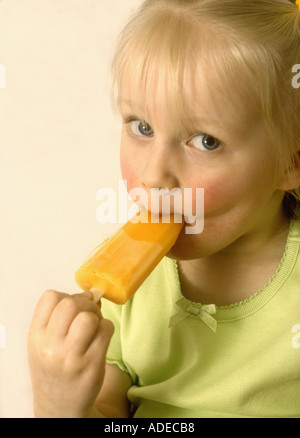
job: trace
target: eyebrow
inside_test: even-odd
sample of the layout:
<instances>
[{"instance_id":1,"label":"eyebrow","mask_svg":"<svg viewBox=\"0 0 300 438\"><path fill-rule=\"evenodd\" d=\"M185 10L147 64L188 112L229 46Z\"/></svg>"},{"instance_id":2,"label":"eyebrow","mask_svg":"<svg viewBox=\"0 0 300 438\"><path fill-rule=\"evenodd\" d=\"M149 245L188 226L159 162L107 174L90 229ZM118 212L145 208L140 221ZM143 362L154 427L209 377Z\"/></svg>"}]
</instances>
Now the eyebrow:
<instances>
[{"instance_id":1,"label":"eyebrow","mask_svg":"<svg viewBox=\"0 0 300 438\"><path fill-rule=\"evenodd\" d=\"M117 104L119 106L124 104L131 107L142 111L143 109L142 107L135 102L130 100L124 99L118 99Z\"/></svg>"},{"instance_id":2,"label":"eyebrow","mask_svg":"<svg viewBox=\"0 0 300 438\"><path fill-rule=\"evenodd\" d=\"M205 124L217 127L218 126L219 127L220 125L218 120L213 120L212 118L208 118L201 116L197 116L195 115L190 117L186 116L182 118L182 123L192 124L194 125ZM124 104L133 108L139 111L145 111L145 109L143 108L135 102L127 99L119 99L117 102L118 106Z\"/></svg>"}]
</instances>

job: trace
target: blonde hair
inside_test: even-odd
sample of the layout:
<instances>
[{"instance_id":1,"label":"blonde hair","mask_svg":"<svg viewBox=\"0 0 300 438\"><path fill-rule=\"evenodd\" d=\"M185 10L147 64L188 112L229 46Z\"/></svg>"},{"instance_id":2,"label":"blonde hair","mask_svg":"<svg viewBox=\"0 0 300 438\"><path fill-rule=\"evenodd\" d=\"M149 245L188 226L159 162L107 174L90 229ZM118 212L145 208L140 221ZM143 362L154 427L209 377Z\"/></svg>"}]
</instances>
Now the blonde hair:
<instances>
[{"instance_id":1,"label":"blonde hair","mask_svg":"<svg viewBox=\"0 0 300 438\"><path fill-rule=\"evenodd\" d=\"M202 65L206 74L207 86L230 91L228 98L241 97L237 101L248 111L254 111L263 117L271 136L278 165L274 171L283 176L293 166L296 153L300 145L300 89L295 89L292 85L293 75L292 70L293 66L300 63L300 12L296 5L286 0L146 0L121 33L113 63L113 88L117 99L128 77L133 78L137 87L132 92L134 101L136 94L142 94L147 99L148 84L152 79L156 80L158 90L167 96L169 103L168 107L176 116L178 130L182 125L183 116L189 108L184 89L184 83L197 81L197 66ZM284 205L289 217L300 217L300 187L285 193Z\"/></svg>"}]
</instances>

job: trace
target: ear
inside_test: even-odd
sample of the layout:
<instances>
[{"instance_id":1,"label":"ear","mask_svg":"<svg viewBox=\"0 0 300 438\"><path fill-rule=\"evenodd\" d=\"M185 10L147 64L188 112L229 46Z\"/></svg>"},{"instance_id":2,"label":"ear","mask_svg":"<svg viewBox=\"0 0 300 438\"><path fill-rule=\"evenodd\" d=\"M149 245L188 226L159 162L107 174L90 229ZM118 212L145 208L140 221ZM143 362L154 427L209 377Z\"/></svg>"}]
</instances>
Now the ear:
<instances>
[{"instance_id":1,"label":"ear","mask_svg":"<svg viewBox=\"0 0 300 438\"><path fill-rule=\"evenodd\" d=\"M282 183L280 188L285 191L287 191L295 189L300 187L300 150L295 153L291 165L285 172Z\"/></svg>"}]
</instances>

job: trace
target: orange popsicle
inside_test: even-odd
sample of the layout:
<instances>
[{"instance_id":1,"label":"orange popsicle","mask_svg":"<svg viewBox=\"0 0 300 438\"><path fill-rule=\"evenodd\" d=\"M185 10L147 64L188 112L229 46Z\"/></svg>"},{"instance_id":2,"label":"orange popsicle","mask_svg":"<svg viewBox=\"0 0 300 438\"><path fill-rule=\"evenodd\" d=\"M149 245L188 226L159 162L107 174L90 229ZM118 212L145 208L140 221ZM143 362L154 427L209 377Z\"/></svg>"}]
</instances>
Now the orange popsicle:
<instances>
[{"instance_id":1,"label":"orange popsicle","mask_svg":"<svg viewBox=\"0 0 300 438\"><path fill-rule=\"evenodd\" d=\"M151 222L151 214L144 210L131 221L131 219L107 241L96 248L75 274L75 279L77 283L83 291L92 291L94 295L94 299L97 300L102 296L118 304L123 304L127 302L149 275L162 258L166 255L175 243L183 226L183 223L175 223L174 216L170 217L169 223L162 223L160 218L160 223L155 223Z\"/></svg>"}]
</instances>

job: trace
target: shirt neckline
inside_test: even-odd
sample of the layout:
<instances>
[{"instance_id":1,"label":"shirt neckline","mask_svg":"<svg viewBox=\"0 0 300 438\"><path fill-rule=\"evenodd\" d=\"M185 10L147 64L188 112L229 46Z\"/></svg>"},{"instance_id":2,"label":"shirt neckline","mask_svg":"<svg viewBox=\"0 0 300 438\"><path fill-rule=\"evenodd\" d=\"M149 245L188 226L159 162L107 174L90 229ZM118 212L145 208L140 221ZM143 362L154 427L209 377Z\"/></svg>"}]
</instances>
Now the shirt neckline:
<instances>
[{"instance_id":1,"label":"shirt neckline","mask_svg":"<svg viewBox=\"0 0 300 438\"><path fill-rule=\"evenodd\" d=\"M227 306L216 306L216 311L214 318L219 322L232 321L244 318L256 312L266 305L279 291L289 277L294 267L298 255L300 240L300 221L293 221L291 222L285 250L275 274L270 278L266 285L250 297L242 301L231 304ZM178 262L173 259L172 261L174 274L176 283L175 288L176 293L175 302L179 300L184 300L188 304L195 307L203 308L202 304L197 302L193 302L184 297L182 293L178 269Z\"/></svg>"}]
</instances>

